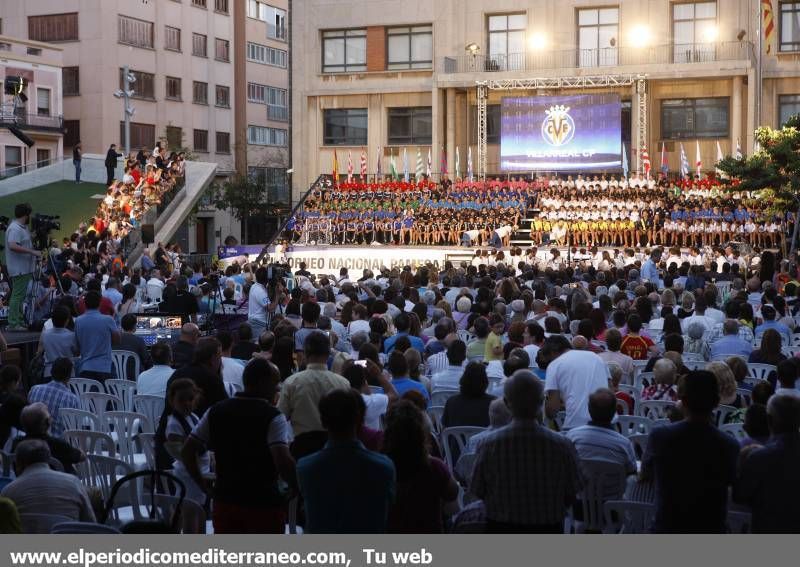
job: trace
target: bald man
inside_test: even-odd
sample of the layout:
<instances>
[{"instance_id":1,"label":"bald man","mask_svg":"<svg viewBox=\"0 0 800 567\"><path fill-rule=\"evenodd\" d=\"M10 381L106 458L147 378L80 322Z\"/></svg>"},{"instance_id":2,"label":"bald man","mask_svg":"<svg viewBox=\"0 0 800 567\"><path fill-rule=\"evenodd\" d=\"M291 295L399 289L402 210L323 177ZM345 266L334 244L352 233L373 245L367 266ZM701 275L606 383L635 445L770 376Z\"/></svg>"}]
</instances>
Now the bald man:
<instances>
[{"instance_id":1,"label":"bald man","mask_svg":"<svg viewBox=\"0 0 800 567\"><path fill-rule=\"evenodd\" d=\"M193 323L187 323L182 326L179 339L172 349L172 364L173 368L177 369L190 365L193 359L196 346L200 337L200 331L198 326Z\"/></svg>"}]
</instances>

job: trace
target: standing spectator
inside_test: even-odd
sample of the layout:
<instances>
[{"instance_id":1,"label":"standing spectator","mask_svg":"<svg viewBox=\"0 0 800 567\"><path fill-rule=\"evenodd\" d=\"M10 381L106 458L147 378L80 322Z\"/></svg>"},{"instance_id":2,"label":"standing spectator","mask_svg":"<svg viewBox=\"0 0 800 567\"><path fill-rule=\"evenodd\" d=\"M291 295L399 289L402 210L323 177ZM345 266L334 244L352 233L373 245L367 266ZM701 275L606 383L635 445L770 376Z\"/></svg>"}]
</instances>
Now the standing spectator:
<instances>
[{"instance_id":1,"label":"standing spectator","mask_svg":"<svg viewBox=\"0 0 800 567\"><path fill-rule=\"evenodd\" d=\"M492 313L489 318L490 327L491 331L486 339L484 354L484 362L503 361L503 350L502 337L505 331L505 322L502 316L496 313Z\"/></svg>"},{"instance_id":2,"label":"standing spectator","mask_svg":"<svg viewBox=\"0 0 800 567\"><path fill-rule=\"evenodd\" d=\"M307 362L306 369L291 376L283 383L278 406L290 423L294 434L294 440L291 447L292 453L296 459L322 449L327 436L320 417L319 408L320 400L331 391L339 389L350 390L350 384L345 378L327 370L327 361L330 354L330 342L328 337L319 331L309 333L305 340L304 347Z\"/></svg>"},{"instance_id":3,"label":"standing spectator","mask_svg":"<svg viewBox=\"0 0 800 567\"><path fill-rule=\"evenodd\" d=\"M543 395L541 382L530 371L522 370L514 373L504 386L504 395L513 416L511 424L495 432L482 443L477 455L470 490L485 503L488 533L563 533L563 522L567 508L572 505L582 484L575 447L566 438L541 426L538 421ZM545 471L541 463L549 463Z\"/></svg>"},{"instance_id":4,"label":"standing spectator","mask_svg":"<svg viewBox=\"0 0 800 567\"><path fill-rule=\"evenodd\" d=\"M642 463L642 478L656 482L656 517L655 530L659 533L724 533L726 524L728 489L734 481L739 447L734 438L712 426L711 414L720 402L717 378L710 371L693 371L685 378L680 395L686 417L683 421L653 429Z\"/></svg>"},{"instance_id":5,"label":"standing spectator","mask_svg":"<svg viewBox=\"0 0 800 567\"><path fill-rule=\"evenodd\" d=\"M113 317L115 316L115 309L113 303L109 298L102 296L101 289L102 289L100 280L97 278L91 278L86 284L87 293L94 291L101 295L99 310L101 314L107 315ZM85 302L86 296L84 294L78 301L76 306L78 314L84 314L87 308Z\"/></svg>"},{"instance_id":6,"label":"standing spectator","mask_svg":"<svg viewBox=\"0 0 800 567\"><path fill-rule=\"evenodd\" d=\"M137 388L137 394L142 395L152 395L166 397L166 385L174 370L170 365L172 355L170 345L162 341L155 344L151 349L151 356L153 365L150 369L143 372L136 378Z\"/></svg>"},{"instance_id":7,"label":"standing spectator","mask_svg":"<svg viewBox=\"0 0 800 567\"><path fill-rule=\"evenodd\" d=\"M306 533L335 533L344 534L367 533L386 533L390 505L395 499L395 468L391 460L384 455L367 450L357 437L361 424L360 406L362 401L358 393L348 387L340 390L333 390L320 399L318 411L322 424L327 431L328 441L320 451L300 459L297 464L297 475L300 491L304 499L307 521L305 527Z\"/></svg>"},{"instance_id":8,"label":"standing spectator","mask_svg":"<svg viewBox=\"0 0 800 567\"><path fill-rule=\"evenodd\" d=\"M80 377L92 378L103 382L111 377L112 363L111 353L113 344L117 344L120 340L120 334L112 317L100 313L99 309L102 295L96 291L89 291L85 297L86 312L75 319L75 332L78 348L81 356Z\"/></svg>"},{"instance_id":9,"label":"standing spectator","mask_svg":"<svg viewBox=\"0 0 800 567\"><path fill-rule=\"evenodd\" d=\"M198 304L197 299L189 290L187 276L178 276L176 283L177 292L173 295L165 298L159 308L161 312L184 315L193 319L198 312Z\"/></svg>"},{"instance_id":10,"label":"standing spectator","mask_svg":"<svg viewBox=\"0 0 800 567\"><path fill-rule=\"evenodd\" d=\"M153 366L150 352L143 339L135 334L137 317L132 314L127 314L122 317L121 324L121 334L118 349L121 350L132 352L138 355L140 363L140 371L147 370ZM135 381L137 377L128 375L127 379Z\"/></svg>"},{"instance_id":11,"label":"standing spectator","mask_svg":"<svg viewBox=\"0 0 800 567\"><path fill-rule=\"evenodd\" d=\"M250 288L248 299L248 322L252 331L252 336L257 338L267 329L268 319L268 313L273 313L279 304L281 305L285 299L283 288L280 282L276 283L276 301L271 303L267 287L269 281L268 277L269 273L266 267L262 266L255 271L255 282Z\"/></svg>"},{"instance_id":12,"label":"standing spectator","mask_svg":"<svg viewBox=\"0 0 800 567\"><path fill-rule=\"evenodd\" d=\"M102 294L103 297L109 299L114 308L115 312L123 299L120 282L117 277L111 276L106 283L106 287Z\"/></svg>"},{"instance_id":13,"label":"standing spectator","mask_svg":"<svg viewBox=\"0 0 800 567\"><path fill-rule=\"evenodd\" d=\"M181 459L188 473L199 486L206 487L208 483L202 477L197 458L207 449L215 452L216 476L214 487L213 521L215 533L285 533L285 502L279 488L279 478L291 485L295 485L295 462L289 451L289 427L284 416L274 405L281 377L276 367L265 359L255 359L247 365L243 374L244 392L213 406L201 419L183 446Z\"/></svg>"},{"instance_id":14,"label":"standing spectator","mask_svg":"<svg viewBox=\"0 0 800 567\"><path fill-rule=\"evenodd\" d=\"M61 437L65 429L64 423L60 413L61 409L81 409L80 399L67 387L73 368L72 361L68 358L57 358L52 365L52 378L50 382L34 386L30 390L28 398L29 403L41 402L46 405L52 420L51 432L54 437Z\"/></svg>"},{"instance_id":15,"label":"standing spectator","mask_svg":"<svg viewBox=\"0 0 800 567\"><path fill-rule=\"evenodd\" d=\"M191 378L201 393L196 402L195 412L200 415L204 414L207 409L219 401L226 399L228 396L224 386L221 374L221 358L222 354L220 342L215 337L204 337L198 341L193 360L191 365L180 368L173 373L167 384L167 391L172 382L180 378Z\"/></svg>"},{"instance_id":16,"label":"standing spectator","mask_svg":"<svg viewBox=\"0 0 800 567\"><path fill-rule=\"evenodd\" d=\"M200 336L200 331L198 326L194 323L186 323L182 326L178 342L172 348L172 366L177 369L189 365L192 361L194 357L194 353Z\"/></svg>"},{"instance_id":17,"label":"standing spectator","mask_svg":"<svg viewBox=\"0 0 800 567\"><path fill-rule=\"evenodd\" d=\"M36 263L42 256L42 252L33 249L32 239L27 227L32 211L31 206L27 203L16 205L14 214L15 218L8 225L5 235L5 244L6 270L11 281L11 296L8 307L8 326L6 331L27 331L22 310L28 287L32 279Z\"/></svg>"},{"instance_id":18,"label":"standing spectator","mask_svg":"<svg viewBox=\"0 0 800 567\"><path fill-rule=\"evenodd\" d=\"M71 319L71 314L69 310L66 306L61 305L55 308L52 317L53 327L49 329L45 329L40 336L39 351L43 353L44 359L44 378L49 378L51 375L51 369L54 361L60 357L72 358L77 352L77 346L75 333L67 328L67 325Z\"/></svg>"},{"instance_id":19,"label":"standing spectator","mask_svg":"<svg viewBox=\"0 0 800 567\"><path fill-rule=\"evenodd\" d=\"M107 177L106 186L110 186L114 180L115 175L115 171L117 167L118 158L123 156L117 152L115 144L111 144L107 152L104 164L106 168Z\"/></svg>"},{"instance_id":20,"label":"standing spectator","mask_svg":"<svg viewBox=\"0 0 800 567\"><path fill-rule=\"evenodd\" d=\"M482 363L472 362L467 365L460 380L460 392L447 399L442 416L442 427L466 426L489 427L489 407L495 397L486 393L489 383L486 368Z\"/></svg>"},{"instance_id":21,"label":"standing spectator","mask_svg":"<svg viewBox=\"0 0 800 567\"><path fill-rule=\"evenodd\" d=\"M252 342L252 327L247 323L242 323L239 327L237 333L237 343L232 347L231 354L232 357L240 360L249 360L258 349L259 347Z\"/></svg>"},{"instance_id":22,"label":"standing spectator","mask_svg":"<svg viewBox=\"0 0 800 567\"><path fill-rule=\"evenodd\" d=\"M318 327L318 323L321 311L319 304L309 301L302 305L302 326L294 334L295 346L295 350L298 360L298 366L302 367L304 359L304 345L306 340L311 334L315 334L319 332ZM324 336L328 337L327 332Z\"/></svg>"},{"instance_id":23,"label":"standing spectator","mask_svg":"<svg viewBox=\"0 0 800 567\"><path fill-rule=\"evenodd\" d=\"M73 147L73 163L75 170L75 184L81 184L82 154L82 145L80 140L77 140L76 144Z\"/></svg>"},{"instance_id":24,"label":"standing spectator","mask_svg":"<svg viewBox=\"0 0 800 567\"><path fill-rule=\"evenodd\" d=\"M244 368L244 362L240 360L231 357L231 352L233 345L233 336L231 332L226 330L221 330L217 332L216 337L220 342L222 349L222 376L224 382L234 384L243 387L242 379Z\"/></svg>"}]
</instances>

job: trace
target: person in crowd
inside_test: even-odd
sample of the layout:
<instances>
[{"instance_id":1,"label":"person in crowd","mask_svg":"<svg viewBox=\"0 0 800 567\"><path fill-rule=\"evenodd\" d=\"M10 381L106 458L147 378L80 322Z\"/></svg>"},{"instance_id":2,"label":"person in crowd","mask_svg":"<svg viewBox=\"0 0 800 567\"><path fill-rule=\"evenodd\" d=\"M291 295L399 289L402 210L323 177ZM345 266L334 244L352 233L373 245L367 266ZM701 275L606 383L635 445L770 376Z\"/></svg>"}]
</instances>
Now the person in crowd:
<instances>
[{"instance_id":1,"label":"person in crowd","mask_svg":"<svg viewBox=\"0 0 800 567\"><path fill-rule=\"evenodd\" d=\"M72 359L62 357L55 360L52 365L51 380L47 383L33 386L28 395L28 401L32 403L41 402L45 404L48 410L52 423L50 431L54 437L58 438L62 436L65 429L65 425L60 413L62 409L82 409L81 400L69 389L68 384L73 371Z\"/></svg>"},{"instance_id":2,"label":"person in crowd","mask_svg":"<svg viewBox=\"0 0 800 567\"><path fill-rule=\"evenodd\" d=\"M62 357L71 358L78 353L75 333L67 327L71 319L71 314L69 310L66 306L60 305L54 309L52 317L53 327L49 329L44 329L40 337L39 352L43 353L44 359L44 365L43 378L49 378L52 374L52 366L55 360Z\"/></svg>"},{"instance_id":3,"label":"person in crowd","mask_svg":"<svg viewBox=\"0 0 800 567\"><path fill-rule=\"evenodd\" d=\"M151 368L140 373L136 380L136 391L138 395L149 395L166 397L167 383L175 370L171 367L172 351L170 345L164 341L159 341L150 348L150 353L153 364Z\"/></svg>"},{"instance_id":4,"label":"person in crowd","mask_svg":"<svg viewBox=\"0 0 800 567\"><path fill-rule=\"evenodd\" d=\"M24 203L16 205L14 211L14 219L9 222L5 232L6 260L6 271L11 281L11 293L8 305L8 326L6 331L28 331L23 316L23 304L25 300L28 287L32 281L36 263L42 258L42 252L34 249L31 236L28 227L32 212L31 204Z\"/></svg>"},{"instance_id":5,"label":"person in crowd","mask_svg":"<svg viewBox=\"0 0 800 567\"><path fill-rule=\"evenodd\" d=\"M780 335L776 329L767 329L761 337L761 343L759 348L752 351L748 359L748 363L768 364L777 366L781 361L787 359L786 355L782 351L782 345ZM774 375L769 377L773 383L775 379Z\"/></svg>"},{"instance_id":6,"label":"person in crowd","mask_svg":"<svg viewBox=\"0 0 800 567\"><path fill-rule=\"evenodd\" d=\"M275 407L280 381L280 374L275 365L263 359L253 359L245 368L243 375L244 392L214 405L204 414L187 439L181 451L181 460L187 472L197 485L210 494L209 481L203 477L200 459L204 451L214 451L216 476L213 489L214 503L212 514L215 533L284 533L286 520L285 501L279 483L281 479L292 487L296 485L295 461L289 451L290 428L282 412Z\"/></svg>"},{"instance_id":7,"label":"person in crowd","mask_svg":"<svg viewBox=\"0 0 800 567\"><path fill-rule=\"evenodd\" d=\"M167 382L168 392L171 383L178 379L187 378L193 380L199 392L195 405L195 412L199 415L203 415L208 408L228 397L221 375L221 364L222 352L220 343L215 337L204 337L198 341L191 364L175 370Z\"/></svg>"},{"instance_id":8,"label":"person in crowd","mask_svg":"<svg viewBox=\"0 0 800 567\"><path fill-rule=\"evenodd\" d=\"M21 441L15 450L15 466L17 478L0 491L0 495L13 501L20 514L44 514L61 516L71 521L95 522L96 518L86 490L82 482L74 475L52 470L49 465L51 453L47 443L39 438Z\"/></svg>"},{"instance_id":9,"label":"person in crowd","mask_svg":"<svg viewBox=\"0 0 800 567\"><path fill-rule=\"evenodd\" d=\"M686 378L681 389L680 398L686 417L682 421L653 429L642 462L641 478L655 481L656 488L655 531L659 533L724 533L726 525L728 490L735 480L739 445L731 436L718 430L711 422L711 413L720 404L719 388L716 377L709 371L692 371Z\"/></svg>"},{"instance_id":10,"label":"person in crowd","mask_svg":"<svg viewBox=\"0 0 800 567\"><path fill-rule=\"evenodd\" d=\"M111 143L107 152L104 163L106 169L107 177L106 186L111 186L115 176L115 171L118 164L118 158L119 158L124 156L116 151L116 144Z\"/></svg>"},{"instance_id":11,"label":"person in crowd","mask_svg":"<svg viewBox=\"0 0 800 567\"><path fill-rule=\"evenodd\" d=\"M194 294L190 292L187 277L182 275L177 278L175 284L177 290L175 294L165 298L159 306L160 311L166 313L183 315L193 319L198 312L198 301Z\"/></svg>"},{"instance_id":12,"label":"person in crowd","mask_svg":"<svg viewBox=\"0 0 800 567\"><path fill-rule=\"evenodd\" d=\"M269 272L266 267L262 266L255 270L255 282L250 288L248 299L248 324L251 330L252 336L258 337L267 329L269 317L273 314L278 306L283 304L285 300L285 294L281 282L276 282L275 295L274 302L270 300L269 293L267 288L269 284Z\"/></svg>"},{"instance_id":13,"label":"person in crowd","mask_svg":"<svg viewBox=\"0 0 800 567\"><path fill-rule=\"evenodd\" d=\"M223 381L227 384L234 384L242 388L242 376L244 368L242 361L232 358L231 353L233 345L233 335L228 331L223 329L218 331L215 336L221 345L222 351L222 373Z\"/></svg>"},{"instance_id":14,"label":"person in crowd","mask_svg":"<svg viewBox=\"0 0 800 567\"><path fill-rule=\"evenodd\" d=\"M443 427L469 426L484 427L489 427L489 407L495 397L486 393L489 383L486 368L482 363L474 362L468 364L464 370L459 383L460 388L459 393L448 398L445 404L441 420Z\"/></svg>"},{"instance_id":15,"label":"person in crowd","mask_svg":"<svg viewBox=\"0 0 800 567\"><path fill-rule=\"evenodd\" d=\"M462 340L454 340L447 345L446 353L448 365L445 369L432 375L431 380L431 390L454 389L458 389L464 370L464 364L466 360L467 346Z\"/></svg>"},{"instance_id":16,"label":"person in crowd","mask_svg":"<svg viewBox=\"0 0 800 567\"><path fill-rule=\"evenodd\" d=\"M358 432L361 426L360 406L364 403L359 393L347 387L330 391L319 400L318 412L322 424L327 432L327 441L321 449L300 459L297 463L297 476L300 493L304 500L306 518L305 533L327 533L352 534L383 533L387 532L390 509L396 498L396 477L395 466L389 457L366 449L358 439ZM357 476L352 471L360 471Z\"/></svg>"},{"instance_id":17,"label":"person in crowd","mask_svg":"<svg viewBox=\"0 0 800 567\"><path fill-rule=\"evenodd\" d=\"M601 388L589 396L588 409L591 419L586 425L571 429L566 432L566 436L575 446L578 455L581 460L600 460L617 464L629 475L637 473L636 460L636 455L632 442L626 437L616 431L612 422L617 412L617 400L613 392L607 388Z\"/></svg>"},{"instance_id":18,"label":"person in crowd","mask_svg":"<svg viewBox=\"0 0 800 567\"><path fill-rule=\"evenodd\" d=\"M181 328L178 340L172 347L172 362L173 368L178 369L191 364L200 338L200 328L194 323L189 322L184 324Z\"/></svg>"},{"instance_id":19,"label":"person in crowd","mask_svg":"<svg viewBox=\"0 0 800 567\"><path fill-rule=\"evenodd\" d=\"M634 360L645 360L649 357L651 353L657 353L658 349L651 339L645 335L640 334L642 329L642 318L636 313L632 313L627 320L627 332L623 338L620 347L620 352L630 357Z\"/></svg>"},{"instance_id":20,"label":"person in crowd","mask_svg":"<svg viewBox=\"0 0 800 567\"><path fill-rule=\"evenodd\" d=\"M408 390L414 390L420 393L423 397L427 404L430 400L430 396L427 389L421 382L411 379L409 375L409 367L408 362L403 353L393 351L389 356L386 367L392 377L392 384L401 398Z\"/></svg>"},{"instance_id":21,"label":"person in crowd","mask_svg":"<svg viewBox=\"0 0 800 567\"><path fill-rule=\"evenodd\" d=\"M365 406L364 426L373 430L381 430L381 418L385 415L390 403L398 399L397 392L391 382L377 365L372 360L354 361L345 367L344 376L353 388L361 393ZM382 391L372 391L368 381L368 377L374 380Z\"/></svg>"},{"instance_id":22,"label":"person in crowd","mask_svg":"<svg viewBox=\"0 0 800 567\"><path fill-rule=\"evenodd\" d=\"M20 418L22 410L27 404L25 393L19 389L22 376L19 366L5 365L0 369L0 447L7 447L7 442L15 436L15 431L21 429Z\"/></svg>"},{"instance_id":23,"label":"person in crowd","mask_svg":"<svg viewBox=\"0 0 800 567\"><path fill-rule=\"evenodd\" d=\"M468 440L464 450L468 454L475 454L486 439L495 431L510 424L512 419L510 411L504 399L500 398L495 398L489 405L489 427L484 431L471 436ZM469 470L470 476L472 471Z\"/></svg>"},{"instance_id":24,"label":"person in crowd","mask_svg":"<svg viewBox=\"0 0 800 567\"><path fill-rule=\"evenodd\" d=\"M485 503L488 533L562 533L565 514L568 507L572 505L582 486L577 454L573 445L568 439L543 427L538 421L543 400L542 382L529 371L521 370L514 373L504 385L504 396L513 416L511 424L496 431L482 443L477 454L470 490ZM549 463L547 472L540 465L545 462Z\"/></svg>"},{"instance_id":25,"label":"person in crowd","mask_svg":"<svg viewBox=\"0 0 800 567\"><path fill-rule=\"evenodd\" d=\"M301 326L294 334L296 356L298 361L298 364L301 368L306 358L304 350L305 342L308 336L321 332L318 327L321 311L319 304L312 302L306 302L302 307L301 311L302 315L302 321ZM329 332L324 335L329 338Z\"/></svg>"},{"instance_id":26,"label":"person in crowd","mask_svg":"<svg viewBox=\"0 0 800 567\"><path fill-rule=\"evenodd\" d=\"M654 383L645 387L642 391L641 396L641 401L678 401L678 394L676 386L677 372L677 367L672 361L666 358L660 358L655 364L653 368L654 378Z\"/></svg>"},{"instance_id":27,"label":"person in crowd","mask_svg":"<svg viewBox=\"0 0 800 567\"><path fill-rule=\"evenodd\" d=\"M153 366L150 352L142 337L135 334L137 318L132 314L127 314L122 317L120 326L122 330L119 343L117 346L118 350L122 350L135 353L139 358L140 366L140 370L147 370ZM136 377L129 374L128 379L136 380Z\"/></svg>"},{"instance_id":28,"label":"person in crowd","mask_svg":"<svg viewBox=\"0 0 800 567\"><path fill-rule=\"evenodd\" d=\"M319 408L320 400L331 391L341 389L350 390L350 383L342 376L327 370L327 362L331 352L329 337L318 331L307 334L303 347L307 364L305 370L294 374L283 382L278 407L290 423L294 434L294 440L291 446L292 455L298 460L302 457L318 451L325 444L327 436L320 417Z\"/></svg>"},{"instance_id":29,"label":"person in crowd","mask_svg":"<svg viewBox=\"0 0 800 567\"><path fill-rule=\"evenodd\" d=\"M459 492L458 486L444 462L430 455L428 423L425 415L411 402L403 400L393 405L386 418L382 452L390 458L394 465L396 476L396 492L394 501L389 511L387 531L391 533L442 533L444 529L443 520L443 505L455 501Z\"/></svg>"},{"instance_id":30,"label":"person in crowd","mask_svg":"<svg viewBox=\"0 0 800 567\"><path fill-rule=\"evenodd\" d=\"M739 329L740 325L738 321L731 319L726 319L723 324L723 336L710 345L710 355L711 359L718 359L733 355L744 357L749 357L752 351L752 343L740 338L739 333Z\"/></svg>"},{"instance_id":31,"label":"person in crowd","mask_svg":"<svg viewBox=\"0 0 800 567\"><path fill-rule=\"evenodd\" d=\"M496 313L492 313L489 318L490 332L486 339L484 351L484 362L503 361L503 349L502 338L505 331L505 321L503 317Z\"/></svg>"},{"instance_id":32,"label":"person in crowd","mask_svg":"<svg viewBox=\"0 0 800 567\"><path fill-rule=\"evenodd\" d=\"M249 360L258 349L258 345L253 343L252 327L248 323L244 323L239 326L236 334L237 336L237 340L231 351L231 357L241 360Z\"/></svg>"},{"instance_id":33,"label":"person in crowd","mask_svg":"<svg viewBox=\"0 0 800 567\"><path fill-rule=\"evenodd\" d=\"M794 358L781 361L777 366L777 382L778 386L775 391L775 395L783 395L796 397L800 398L800 390L797 389L798 367L798 363L800 359Z\"/></svg>"},{"instance_id":34,"label":"person in crowd","mask_svg":"<svg viewBox=\"0 0 800 567\"><path fill-rule=\"evenodd\" d=\"M75 319L75 333L77 345L81 357L80 370L80 377L90 378L103 382L111 377L112 363L111 353L113 345L119 344L120 334L112 317L100 313L99 309L101 297L97 291L90 291L85 295L86 312Z\"/></svg>"},{"instance_id":35,"label":"person in crowd","mask_svg":"<svg viewBox=\"0 0 800 567\"><path fill-rule=\"evenodd\" d=\"M754 333L756 337L762 336L769 329L773 329L780 335L783 347L787 347L792 346L792 331L783 323L776 321L776 309L771 305L763 305L761 309L761 316L763 320L762 324L756 327Z\"/></svg>"},{"instance_id":36,"label":"person in crowd","mask_svg":"<svg viewBox=\"0 0 800 567\"><path fill-rule=\"evenodd\" d=\"M606 350L597 354L601 359L608 364L615 363L622 369L623 379L629 382L633 377L634 366L632 358L626 354L621 353L620 350L622 343L622 336L618 329L608 329L605 334L606 346Z\"/></svg>"},{"instance_id":37,"label":"person in crowd","mask_svg":"<svg viewBox=\"0 0 800 567\"><path fill-rule=\"evenodd\" d=\"M393 319L396 334L390 337L384 341L384 353L388 355L392 352L397 341L402 337L407 337L412 347L420 352L424 352L425 346L421 338L409 334L410 324L410 318L407 313L402 312Z\"/></svg>"},{"instance_id":38,"label":"person in crowd","mask_svg":"<svg viewBox=\"0 0 800 567\"><path fill-rule=\"evenodd\" d=\"M75 474L74 465L86 459L84 453L63 439L50 435L51 426L53 421L45 403L36 401L31 403L22 410L20 420L22 428L25 432L25 436L17 438L12 446L12 451L16 449L18 443L24 440L39 439L47 443L52 457L58 464L61 471L71 474Z\"/></svg>"}]
</instances>

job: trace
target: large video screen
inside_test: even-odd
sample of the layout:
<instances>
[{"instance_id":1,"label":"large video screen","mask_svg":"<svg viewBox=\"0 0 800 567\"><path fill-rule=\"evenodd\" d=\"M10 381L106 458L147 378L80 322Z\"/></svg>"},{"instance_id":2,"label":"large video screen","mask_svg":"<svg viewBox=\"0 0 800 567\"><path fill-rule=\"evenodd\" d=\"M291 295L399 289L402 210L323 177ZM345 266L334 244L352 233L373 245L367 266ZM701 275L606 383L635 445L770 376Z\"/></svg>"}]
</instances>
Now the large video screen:
<instances>
[{"instance_id":1,"label":"large video screen","mask_svg":"<svg viewBox=\"0 0 800 567\"><path fill-rule=\"evenodd\" d=\"M509 172L543 171L560 172L594 171L599 172L621 170L621 102L618 94L588 94L569 96L508 97L502 99L501 116L501 170Z\"/></svg>"}]
</instances>

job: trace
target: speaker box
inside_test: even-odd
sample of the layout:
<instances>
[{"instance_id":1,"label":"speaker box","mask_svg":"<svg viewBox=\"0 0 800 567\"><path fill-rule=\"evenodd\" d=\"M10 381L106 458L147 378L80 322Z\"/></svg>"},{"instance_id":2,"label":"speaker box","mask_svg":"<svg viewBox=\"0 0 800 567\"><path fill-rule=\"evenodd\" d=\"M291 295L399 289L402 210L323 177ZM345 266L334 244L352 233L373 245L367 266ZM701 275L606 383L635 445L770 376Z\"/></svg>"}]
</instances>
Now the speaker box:
<instances>
[{"instance_id":1,"label":"speaker box","mask_svg":"<svg viewBox=\"0 0 800 567\"><path fill-rule=\"evenodd\" d=\"M143 244L150 244L154 243L155 239L155 235L154 224L141 224L141 230L142 240Z\"/></svg>"}]
</instances>

